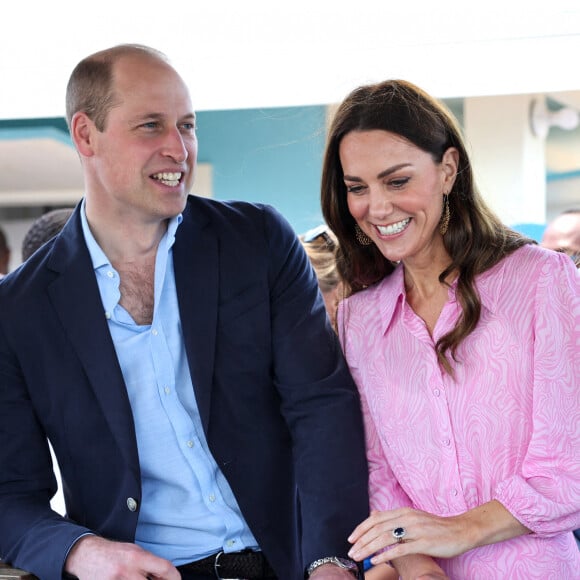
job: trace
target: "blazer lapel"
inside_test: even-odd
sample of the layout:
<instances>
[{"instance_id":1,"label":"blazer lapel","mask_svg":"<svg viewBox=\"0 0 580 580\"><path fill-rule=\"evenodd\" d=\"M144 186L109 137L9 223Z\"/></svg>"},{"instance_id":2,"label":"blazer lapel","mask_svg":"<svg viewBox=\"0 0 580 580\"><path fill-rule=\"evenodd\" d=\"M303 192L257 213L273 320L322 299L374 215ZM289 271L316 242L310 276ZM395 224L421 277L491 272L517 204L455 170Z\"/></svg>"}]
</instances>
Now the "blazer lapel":
<instances>
[{"instance_id":1,"label":"blazer lapel","mask_svg":"<svg viewBox=\"0 0 580 580\"><path fill-rule=\"evenodd\" d=\"M198 408L205 433L207 434L209 417L214 360L218 304L219 261L218 242L216 235L209 225L208 221L198 214L191 215L189 203L188 211L184 213L184 219L177 231L173 254L181 322L187 355Z\"/></svg>"},{"instance_id":2,"label":"blazer lapel","mask_svg":"<svg viewBox=\"0 0 580 580\"><path fill-rule=\"evenodd\" d=\"M126 459L128 465L139 473L137 444L130 404L121 371L106 320L90 256L86 246L77 209L75 219L68 223L54 246L49 266L60 274L48 288L49 295L72 345L75 349L104 416Z\"/></svg>"}]
</instances>

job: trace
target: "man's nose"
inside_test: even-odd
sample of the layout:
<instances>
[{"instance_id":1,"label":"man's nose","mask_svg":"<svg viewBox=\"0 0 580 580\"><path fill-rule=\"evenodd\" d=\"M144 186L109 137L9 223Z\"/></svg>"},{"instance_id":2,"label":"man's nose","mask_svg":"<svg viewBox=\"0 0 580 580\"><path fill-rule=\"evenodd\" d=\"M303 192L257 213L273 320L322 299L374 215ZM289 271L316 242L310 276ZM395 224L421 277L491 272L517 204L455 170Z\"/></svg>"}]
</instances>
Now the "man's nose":
<instances>
[{"instance_id":1,"label":"man's nose","mask_svg":"<svg viewBox=\"0 0 580 580\"><path fill-rule=\"evenodd\" d=\"M178 163L182 163L187 159L189 154L182 135L177 127L173 128L174 129L169 130L165 138L163 154L171 158Z\"/></svg>"}]
</instances>

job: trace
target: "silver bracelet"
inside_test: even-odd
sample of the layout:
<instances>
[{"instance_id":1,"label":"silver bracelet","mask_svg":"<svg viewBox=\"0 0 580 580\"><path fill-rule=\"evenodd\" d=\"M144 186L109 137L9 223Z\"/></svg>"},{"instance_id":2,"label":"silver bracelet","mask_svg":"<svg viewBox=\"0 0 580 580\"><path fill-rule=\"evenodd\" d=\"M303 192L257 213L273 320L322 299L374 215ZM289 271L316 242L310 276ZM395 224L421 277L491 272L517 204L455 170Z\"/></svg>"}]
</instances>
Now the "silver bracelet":
<instances>
[{"instance_id":1,"label":"silver bracelet","mask_svg":"<svg viewBox=\"0 0 580 580\"><path fill-rule=\"evenodd\" d=\"M354 574L356 578L359 578L359 568L357 563L352 560L344 558L334 557L326 557L316 560L309 565L307 569L307 579L315 569L325 564L333 564Z\"/></svg>"}]
</instances>

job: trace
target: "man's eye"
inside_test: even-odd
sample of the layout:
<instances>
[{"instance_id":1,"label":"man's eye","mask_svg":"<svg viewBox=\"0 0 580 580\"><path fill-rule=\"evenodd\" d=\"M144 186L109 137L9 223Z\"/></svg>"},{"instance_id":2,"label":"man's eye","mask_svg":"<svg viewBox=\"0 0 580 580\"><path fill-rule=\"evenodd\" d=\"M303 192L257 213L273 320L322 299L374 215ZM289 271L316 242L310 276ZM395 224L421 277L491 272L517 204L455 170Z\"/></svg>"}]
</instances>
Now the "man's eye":
<instances>
[{"instance_id":1,"label":"man's eye","mask_svg":"<svg viewBox=\"0 0 580 580\"><path fill-rule=\"evenodd\" d=\"M158 124L157 122L151 121L152 122L148 122L141 125L144 128L148 129L152 129L157 128Z\"/></svg>"}]
</instances>

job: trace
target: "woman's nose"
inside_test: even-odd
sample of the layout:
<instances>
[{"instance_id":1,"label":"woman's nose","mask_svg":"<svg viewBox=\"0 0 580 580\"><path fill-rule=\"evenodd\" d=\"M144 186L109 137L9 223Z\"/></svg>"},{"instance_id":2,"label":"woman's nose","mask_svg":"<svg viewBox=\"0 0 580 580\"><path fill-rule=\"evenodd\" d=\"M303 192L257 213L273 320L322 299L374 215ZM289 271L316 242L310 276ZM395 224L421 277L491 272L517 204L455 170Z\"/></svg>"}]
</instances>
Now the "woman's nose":
<instances>
[{"instance_id":1,"label":"woman's nose","mask_svg":"<svg viewBox=\"0 0 580 580\"><path fill-rule=\"evenodd\" d=\"M379 188L371 188L369 198L369 213L374 217L378 218L389 215L393 210L393 205L392 200L388 194Z\"/></svg>"}]
</instances>

